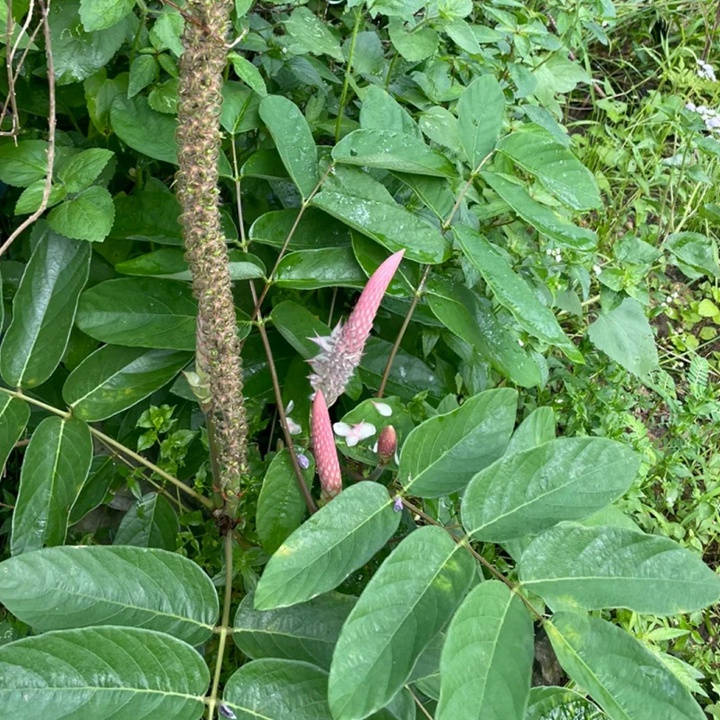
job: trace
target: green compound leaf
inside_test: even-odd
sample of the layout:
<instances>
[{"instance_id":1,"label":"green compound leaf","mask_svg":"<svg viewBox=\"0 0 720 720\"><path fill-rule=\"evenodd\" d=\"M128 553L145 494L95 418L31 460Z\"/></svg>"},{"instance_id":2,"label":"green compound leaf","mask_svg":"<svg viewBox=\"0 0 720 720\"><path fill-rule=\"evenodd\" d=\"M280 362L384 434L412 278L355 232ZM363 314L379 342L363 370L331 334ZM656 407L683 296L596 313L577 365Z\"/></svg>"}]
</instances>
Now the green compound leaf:
<instances>
[{"instance_id":1,"label":"green compound leaf","mask_svg":"<svg viewBox=\"0 0 720 720\"><path fill-rule=\"evenodd\" d=\"M545 628L560 664L574 682L589 692L593 699L599 703L612 720L634 720L638 718L660 720L703 720L706 716L682 683L662 661L639 641L620 628L604 620L567 612L554 614L551 622L545 622Z\"/></svg>"},{"instance_id":2,"label":"green compound leaf","mask_svg":"<svg viewBox=\"0 0 720 720\"><path fill-rule=\"evenodd\" d=\"M267 565L256 589L255 606L259 611L290 606L310 599L335 588L352 572L366 563L396 531L400 520L400 513L394 512L388 491L381 485L370 482L360 482L344 491L306 521L280 546Z\"/></svg>"},{"instance_id":3,"label":"green compound leaf","mask_svg":"<svg viewBox=\"0 0 720 720\"><path fill-rule=\"evenodd\" d=\"M449 413L430 418L412 431L403 445L400 458L399 480L405 493L421 497L439 497L462 490L477 472L498 459L504 452L514 427L518 395L514 389L493 389L467 399L460 408Z\"/></svg>"},{"instance_id":4,"label":"green compound leaf","mask_svg":"<svg viewBox=\"0 0 720 720\"><path fill-rule=\"evenodd\" d=\"M76 322L79 328L92 338L103 342L134 347L158 348L176 350L191 350L195 349L197 302L188 283L164 279L140 278L121 278L99 283L81 295Z\"/></svg>"},{"instance_id":5,"label":"green compound leaf","mask_svg":"<svg viewBox=\"0 0 720 720\"><path fill-rule=\"evenodd\" d=\"M525 550L519 564L520 580L526 589L540 596L553 609L576 609L595 610L618 607L627 608L635 612L656 615L672 615L691 612L715 603L720 599L720 578L693 553L668 538L660 537L618 527L589 527L563 523L538 536Z\"/></svg>"},{"instance_id":6,"label":"green compound leaf","mask_svg":"<svg viewBox=\"0 0 720 720\"><path fill-rule=\"evenodd\" d=\"M502 129L504 109L504 97L502 89L494 76L488 74L476 78L464 91L457 103L458 123L458 135L468 160L473 169L477 168L486 156L494 149Z\"/></svg>"},{"instance_id":7,"label":"green compound leaf","mask_svg":"<svg viewBox=\"0 0 720 720\"><path fill-rule=\"evenodd\" d=\"M16 555L41 548L45 545L60 545L65 541L70 511L88 475L93 455L92 441L89 428L85 422L76 419L66 420L53 416L43 420L35 430L26 451L21 472L18 496L12 520L11 541L11 554Z\"/></svg>"},{"instance_id":8,"label":"green compound leaf","mask_svg":"<svg viewBox=\"0 0 720 720\"><path fill-rule=\"evenodd\" d=\"M1 393L0 398L0 476L4 473L5 464L9 455L22 435L30 415L30 407L23 400Z\"/></svg>"},{"instance_id":9,"label":"green compound leaf","mask_svg":"<svg viewBox=\"0 0 720 720\"><path fill-rule=\"evenodd\" d=\"M277 149L288 172L300 191L304 199L308 199L319 182L317 150L311 131L305 118L297 106L290 100L281 96L267 96L262 99L259 106L259 114L272 136Z\"/></svg>"},{"instance_id":10,"label":"green compound leaf","mask_svg":"<svg viewBox=\"0 0 720 720\"><path fill-rule=\"evenodd\" d=\"M526 281L514 271L506 259L483 237L472 229L458 225L455 229L455 235L466 257L480 272L493 293L497 301L511 312L520 326L533 336L549 344L558 346L570 360L580 363L584 362L582 354L563 331L551 310L541 302Z\"/></svg>"},{"instance_id":11,"label":"green compound leaf","mask_svg":"<svg viewBox=\"0 0 720 720\"><path fill-rule=\"evenodd\" d=\"M639 455L620 443L602 438L561 438L527 450L503 457L477 474L469 484L462 501L462 522L467 532L477 539L499 542L538 533L564 520L582 519L610 504L628 490L639 468Z\"/></svg>"},{"instance_id":12,"label":"green compound leaf","mask_svg":"<svg viewBox=\"0 0 720 720\"><path fill-rule=\"evenodd\" d=\"M267 658L246 663L230 677L224 688L223 703L238 720L258 720L262 718L277 720L333 720L327 702L327 672L308 663L284 659L273 659Z\"/></svg>"},{"instance_id":13,"label":"green compound leaf","mask_svg":"<svg viewBox=\"0 0 720 720\"><path fill-rule=\"evenodd\" d=\"M512 593L506 585L498 581L486 581L474 588L463 602L451 621L441 657L440 678L440 697L435 720L482 720L489 718L508 720L524 720L529 693L534 655L533 621L520 598Z\"/></svg>"},{"instance_id":14,"label":"green compound leaf","mask_svg":"<svg viewBox=\"0 0 720 720\"><path fill-rule=\"evenodd\" d=\"M234 622L233 639L244 654L253 659L271 657L305 661L329 670L334 649L342 627L355 604L356 598L335 592L331 592L319 596L305 603L297 604L292 607L266 611L254 610L254 598L251 593L245 597L238 608Z\"/></svg>"},{"instance_id":15,"label":"green compound leaf","mask_svg":"<svg viewBox=\"0 0 720 720\"><path fill-rule=\"evenodd\" d=\"M3 669L3 682L0 688L0 720L15 720L22 717L41 717L45 720L66 720L70 718L112 718L116 720L148 720L157 716L177 720L198 720L205 712L204 697L209 685L210 675L206 663L190 645L165 634L143 629L111 627L98 627L56 631L39 636L26 638L0 647L0 665Z\"/></svg>"},{"instance_id":16,"label":"green compound leaf","mask_svg":"<svg viewBox=\"0 0 720 720\"><path fill-rule=\"evenodd\" d=\"M92 353L70 374L63 387L63 399L72 409L75 416L90 422L94 422L108 418L136 404L172 380L192 359L192 353L168 350L150 350L107 345Z\"/></svg>"},{"instance_id":17,"label":"green compound leaf","mask_svg":"<svg viewBox=\"0 0 720 720\"><path fill-rule=\"evenodd\" d=\"M17 617L38 632L104 625L141 627L166 633L194 645L199 645L210 637L218 617L218 597L211 580L197 564L174 552L127 546L82 546L47 548L11 558L0 564L0 601Z\"/></svg>"},{"instance_id":18,"label":"green compound leaf","mask_svg":"<svg viewBox=\"0 0 720 720\"><path fill-rule=\"evenodd\" d=\"M269 466L265 476L258 500L256 518L256 529L264 549L269 553L274 553L293 531L299 527L305 517L307 508L299 488L291 460L289 451L286 447L276 454ZM315 464L313 460L307 468L302 471L308 488L312 487L315 471Z\"/></svg>"},{"instance_id":19,"label":"green compound leaf","mask_svg":"<svg viewBox=\"0 0 720 720\"><path fill-rule=\"evenodd\" d=\"M528 123L522 129L504 137L498 144L498 150L509 157L523 169L535 176L546 189L571 208L578 210L588 210L601 207L602 203L594 177L570 151L556 140L551 133L541 127Z\"/></svg>"},{"instance_id":20,"label":"green compound leaf","mask_svg":"<svg viewBox=\"0 0 720 720\"><path fill-rule=\"evenodd\" d=\"M58 366L66 349L78 305L78 299L87 280L90 268L91 250L88 245L48 231L40 239L27 265L13 302L13 317L0 346L0 371L7 384L16 387L35 387L49 378Z\"/></svg>"},{"instance_id":21,"label":"green compound leaf","mask_svg":"<svg viewBox=\"0 0 720 720\"><path fill-rule=\"evenodd\" d=\"M413 532L403 540L383 563L367 585L344 625L338 640L331 667L328 694L334 720L360 720L386 705L406 683L419 656L452 615L467 591L475 571L475 564L467 549L458 544L441 528L427 526Z\"/></svg>"}]
</instances>

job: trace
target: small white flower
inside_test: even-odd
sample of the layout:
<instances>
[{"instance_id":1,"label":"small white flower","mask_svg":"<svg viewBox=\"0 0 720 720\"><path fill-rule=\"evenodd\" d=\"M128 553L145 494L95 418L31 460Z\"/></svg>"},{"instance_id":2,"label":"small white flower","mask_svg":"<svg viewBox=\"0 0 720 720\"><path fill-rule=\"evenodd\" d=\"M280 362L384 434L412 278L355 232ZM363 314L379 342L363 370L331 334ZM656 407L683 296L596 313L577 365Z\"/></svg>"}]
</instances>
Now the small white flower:
<instances>
[{"instance_id":1,"label":"small white flower","mask_svg":"<svg viewBox=\"0 0 720 720\"><path fill-rule=\"evenodd\" d=\"M698 59L697 62L698 67L697 71L697 75L702 79L708 80L714 82L717 80L713 67L708 63L702 60Z\"/></svg>"},{"instance_id":2,"label":"small white flower","mask_svg":"<svg viewBox=\"0 0 720 720\"><path fill-rule=\"evenodd\" d=\"M685 104L685 109L692 112L697 112L697 107L693 102L689 102Z\"/></svg>"},{"instance_id":3,"label":"small white flower","mask_svg":"<svg viewBox=\"0 0 720 720\"><path fill-rule=\"evenodd\" d=\"M294 421L289 417L286 417L289 435L298 435L302 433L302 428L299 424Z\"/></svg>"},{"instance_id":4,"label":"small white flower","mask_svg":"<svg viewBox=\"0 0 720 720\"><path fill-rule=\"evenodd\" d=\"M392 414L392 410L391 406L385 403L374 401L372 403L379 414L384 417L390 417Z\"/></svg>"},{"instance_id":5,"label":"small white flower","mask_svg":"<svg viewBox=\"0 0 720 720\"><path fill-rule=\"evenodd\" d=\"M334 423L333 430L337 435L345 438L348 447L352 447L358 444L359 442L368 438L375 434L376 430L375 426L364 421L353 426L343 422Z\"/></svg>"},{"instance_id":6,"label":"small white flower","mask_svg":"<svg viewBox=\"0 0 720 720\"><path fill-rule=\"evenodd\" d=\"M595 264L593 267L593 271L596 276L599 276L602 272L602 268L599 264Z\"/></svg>"},{"instance_id":7,"label":"small white flower","mask_svg":"<svg viewBox=\"0 0 720 720\"><path fill-rule=\"evenodd\" d=\"M520 347L524 347L524 343L519 337L517 341Z\"/></svg>"}]
</instances>

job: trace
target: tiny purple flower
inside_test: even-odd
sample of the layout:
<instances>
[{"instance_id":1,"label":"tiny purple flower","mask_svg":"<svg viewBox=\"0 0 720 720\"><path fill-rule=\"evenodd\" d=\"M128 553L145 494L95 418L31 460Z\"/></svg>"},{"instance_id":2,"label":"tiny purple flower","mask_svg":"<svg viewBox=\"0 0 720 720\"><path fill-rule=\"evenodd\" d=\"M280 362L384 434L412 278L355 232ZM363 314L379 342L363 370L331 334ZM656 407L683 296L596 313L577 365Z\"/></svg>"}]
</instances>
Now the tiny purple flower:
<instances>
[{"instance_id":1,"label":"tiny purple flower","mask_svg":"<svg viewBox=\"0 0 720 720\"><path fill-rule=\"evenodd\" d=\"M402 499L399 495L394 498L393 506L393 510L396 512L401 512L403 507Z\"/></svg>"},{"instance_id":2,"label":"tiny purple flower","mask_svg":"<svg viewBox=\"0 0 720 720\"><path fill-rule=\"evenodd\" d=\"M308 469L310 465L310 462L308 458L304 454L298 453L297 456L298 463L302 469Z\"/></svg>"},{"instance_id":3,"label":"tiny purple flower","mask_svg":"<svg viewBox=\"0 0 720 720\"><path fill-rule=\"evenodd\" d=\"M231 720L237 720L237 716L229 706L221 702L218 707L219 712L222 716Z\"/></svg>"}]
</instances>

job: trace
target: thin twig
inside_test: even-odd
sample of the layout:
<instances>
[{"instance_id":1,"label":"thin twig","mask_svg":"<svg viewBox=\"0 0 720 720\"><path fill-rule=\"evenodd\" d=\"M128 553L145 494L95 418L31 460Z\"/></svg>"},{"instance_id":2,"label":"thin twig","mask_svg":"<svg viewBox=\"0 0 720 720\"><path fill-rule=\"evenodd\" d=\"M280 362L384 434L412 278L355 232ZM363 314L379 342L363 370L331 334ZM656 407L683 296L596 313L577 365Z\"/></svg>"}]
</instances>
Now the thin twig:
<instances>
[{"instance_id":1,"label":"thin twig","mask_svg":"<svg viewBox=\"0 0 720 720\"><path fill-rule=\"evenodd\" d=\"M39 218L47 207L52 187L52 179L54 166L55 150L56 112L55 81L54 66L48 17L50 5L50 0L45 4L44 0L38 0L42 16L42 22L45 45L47 65L49 98L47 172L41 203L37 210L16 228L0 248L0 257L5 252L19 235Z\"/></svg>"},{"instance_id":2,"label":"thin twig","mask_svg":"<svg viewBox=\"0 0 720 720\"><path fill-rule=\"evenodd\" d=\"M406 688L410 693L414 701L419 709L424 715L428 720L433 720L433 716L429 713L410 687L409 685L405 685Z\"/></svg>"}]
</instances>

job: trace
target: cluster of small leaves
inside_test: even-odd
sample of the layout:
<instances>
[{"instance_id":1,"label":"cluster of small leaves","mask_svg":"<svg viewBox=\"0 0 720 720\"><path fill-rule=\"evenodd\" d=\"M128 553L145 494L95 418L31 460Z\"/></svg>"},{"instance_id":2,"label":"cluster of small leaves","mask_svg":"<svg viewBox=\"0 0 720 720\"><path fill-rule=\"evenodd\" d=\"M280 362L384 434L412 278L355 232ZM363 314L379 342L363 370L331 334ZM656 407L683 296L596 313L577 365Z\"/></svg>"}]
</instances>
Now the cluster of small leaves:
<instances>
[{"instance_id":1,"label":"cluster of small leaves","mask_svg":"<svg viewBox=\"0 0 720 720\"><path fill-rule=\"evenodd\" d=\"M0 602L34 635L0 645L0 717L197 717L209 715L329 720L498 717L509 720L703 718L692 693L702 690L688 665L654 647L664 636L646 634L634 618L696 613L720 599L720 580L695 553L667 537L645 533L619 509L638 510L638 475L656 461L641 418L623 411L622 385L653 392L678 409L674 379L661 366L650 318L656 302L650 272L668 266L692 281L720 276L711 224L719 216L711 197L692 196L707 223L666 218L674 187L658 170L633 204L642 234L621 234L604 202L620 203L609 167L627 167L602 148L609 124L570 134L567 112L575 98L597 92L590 54L584 66L574 58L592 43L602 48L622 25L621 2L543 3L401 0L235 3L220 117L222 217L242 348L249 433L249 471L230 558L212 531L209 466L194 363L197 315L173 192L178 75L184 25L198 20L173 4L102 0L55 0L49 16L58 127L47 212L0 260L4 319L0 355L0 463L22 469L6 481L6 499L13 508L0 575ZM309 434L309 360L376 267L400 249L405 251L358 369L333 411L342 424L396 428L400 456L381 466L370 441L339 443L346 489L309 518L296 472L318 499ZM28 6L17 2L9 36L28 49L24 71L9 88L22 121L20 137L0 137L0 211L5 228L40 208L47 180L47 47L21 26ZM661 142L679 137L673 156L702 187L701 157L720 155L691 112L657 93L641 103ZM542 625L570 687L531 687L535 630ZM203 654L217 628L231 633L246 663L226 662L220 696ZM689 379L693 413L708 405L709 368L696 360ZM221 621L217 589L230 581L239 604L231 629ZM293 451L279 443L278 408L293 416ZM606 97L592 106L610 118L624 111ZM104 532L87 532L90 517L99 517ZM622 443L628 427L638 454ZM611 77L599 89L612 96Z\"/></svg>"}]
</instances>

